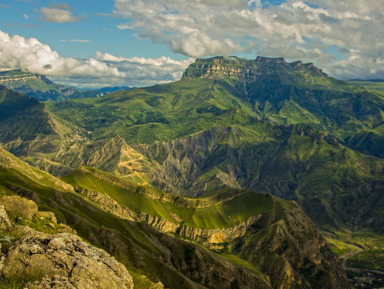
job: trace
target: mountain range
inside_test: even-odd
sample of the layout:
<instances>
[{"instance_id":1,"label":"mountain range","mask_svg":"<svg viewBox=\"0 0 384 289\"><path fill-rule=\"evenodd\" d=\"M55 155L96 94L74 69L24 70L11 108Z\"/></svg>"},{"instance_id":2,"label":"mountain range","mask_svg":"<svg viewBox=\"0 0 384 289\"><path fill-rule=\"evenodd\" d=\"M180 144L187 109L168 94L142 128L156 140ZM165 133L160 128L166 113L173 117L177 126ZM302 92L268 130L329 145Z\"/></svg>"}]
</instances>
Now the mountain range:
<instances>
[{"instance_id":1,"label":"mountain range","mask_svg":"<svg viewBox=\"0 0 384 289\"><path fill-rule=\"evenodd\" d=\"M262 288L349 288L345 278L333 254L306 215L310 218L339 252L357 236L380 236L384 229L383 197L384 173L384 96L381 91L330 78L314 65L300 62L287 63L284 59L260 57L252 61L233 57L215 57L207 59L198 59L188 67L180 81L151 87L117 91L101 97L41 103L31 97L0 87L0 141L3 147L37 169L13 159L19 166L6 178L24 180L3 184L7 190L26 196L37 195L38 204L62 216L62 221L75 229L83 238L113 254L119 246L126 249L117 255L118 260L136 272L151 268L155 271L144 273L155 282L159 281L169 288L178 288L175 283L186 284L183 288L249 288L254 281ZM30 177L25 178L25 167L51 179L50 184L64 182L69 188L65 198L61 196L62 189L43 197L37 187L29 187ZM215 264L211 277L198 275L196 267L208 268L209 264ZM142 256L135 256L131 248L141 248ZM102 242L96 236L101 234L109 237ZM16 188L19 182L25 184L23 189ZM171 246L179 249L170 253ZM233 276L230 283L227 274Z\"/></svg>"},{"instance_id":2,"label":"mountain range","mask_svg":"<svg viewBox=\"0 0 384 289\"><path fill-rule=\"evenodd\" d=\"M61 101L69 99L97 97L103 96L115 91L131 89L127 86L118 86L95 89L80 90L75 88L57 84L48 79L46 76L32 73L20 70L11 70L9 71L4 71L0 72L0 85L6 86L8 88L18 92L32 97L40 101Z\"/></svg>"}]
</instances>

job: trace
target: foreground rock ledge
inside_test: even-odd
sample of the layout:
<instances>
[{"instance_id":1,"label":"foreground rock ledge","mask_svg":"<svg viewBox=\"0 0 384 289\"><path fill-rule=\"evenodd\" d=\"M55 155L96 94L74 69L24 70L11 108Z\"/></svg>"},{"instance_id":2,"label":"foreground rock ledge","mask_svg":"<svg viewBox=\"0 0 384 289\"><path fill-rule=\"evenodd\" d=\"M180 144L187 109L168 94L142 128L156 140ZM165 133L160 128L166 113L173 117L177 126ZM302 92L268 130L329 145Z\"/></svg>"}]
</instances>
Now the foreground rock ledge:
<instances>
[{"instance_id":1,"label":"foreground rock ledge","mask_svg":"<svg viewBox=\"0 0 384 289\"><path fill-rule=\"evenodd\" d=\"M49 285L55 288L92 288L129 289L133 288L133 283L132 278L125 267L103 250L89 245L84 242L78 237L72 234L64 233L51 235L31 230L27 235L23 237L11 248L0 266L0 272L4 277L9 278L16 276L35 276L40 275L44 278L40 281L30 284L29 288L45 288Z\"/></svg>"}]
</instances>

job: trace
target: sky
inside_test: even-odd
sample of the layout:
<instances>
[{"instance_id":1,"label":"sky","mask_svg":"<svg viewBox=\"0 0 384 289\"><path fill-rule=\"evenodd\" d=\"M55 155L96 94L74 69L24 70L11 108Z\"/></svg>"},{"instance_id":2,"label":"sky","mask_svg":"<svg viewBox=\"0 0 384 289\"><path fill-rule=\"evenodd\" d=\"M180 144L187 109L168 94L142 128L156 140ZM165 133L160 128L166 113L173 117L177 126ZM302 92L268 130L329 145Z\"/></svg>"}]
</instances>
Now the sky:
<instances>
[{"instance_id":1,"label":"sky","mask_svg":"<svg viewBox=\"0 0 384 289\"><path fill-rule=\"evenodd\" d=\"M123 85L134 87L165 83L180 79L184 70L197 58L221 55L232 55L253 60L258 56L283 57L288 61L300 60L313 63L331 76L341 79L384 79L384 0L269 0L73 0L61 1L39 0L0 0L0 70L19 69L46 75L55 82L82 88Z\"/></svg>"}]
</instances>

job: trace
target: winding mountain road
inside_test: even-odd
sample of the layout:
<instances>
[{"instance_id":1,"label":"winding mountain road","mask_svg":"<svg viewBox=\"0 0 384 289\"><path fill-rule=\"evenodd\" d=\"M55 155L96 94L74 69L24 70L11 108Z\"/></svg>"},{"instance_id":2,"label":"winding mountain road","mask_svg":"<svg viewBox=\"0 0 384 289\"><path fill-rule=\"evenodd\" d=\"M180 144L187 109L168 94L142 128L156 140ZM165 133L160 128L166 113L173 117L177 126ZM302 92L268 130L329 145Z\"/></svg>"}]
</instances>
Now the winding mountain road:
<instances>
[{"instance_id":1,"label":"winding mountain road","mask_svg":"<svg viewBox=\"0 0 384 289\"><path fill-rule=\"evenodd\" d=\"M340 259L343 259L342 267L344 271L362 272L369 272L384 275L384 271L367 269L361 269L357 268L347 267L346 264L349 258L358 254L364 251L364 249L357 247L358 250L355 252L345 254L341 256L340 255Z\"/></svg>"}]
</instances>

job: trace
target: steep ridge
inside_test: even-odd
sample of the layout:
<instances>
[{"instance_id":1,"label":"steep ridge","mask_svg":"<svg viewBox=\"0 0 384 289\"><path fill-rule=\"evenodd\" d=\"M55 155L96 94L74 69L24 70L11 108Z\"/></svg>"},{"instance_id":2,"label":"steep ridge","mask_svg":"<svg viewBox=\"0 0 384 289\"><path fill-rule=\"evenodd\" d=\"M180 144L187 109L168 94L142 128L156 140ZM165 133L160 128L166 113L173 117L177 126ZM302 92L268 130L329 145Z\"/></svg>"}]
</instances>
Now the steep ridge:
<instances>
[{"instance_id":1,"label":"steep ridge","mask_svg":"<svg viewBox=\"0 0 384 289\"><path fill-rule=\"evenodd\" d=\"M247 60L236 58L216 57L207 59L197 59L185 72L183 78L191 80L196 79L210 79L218 82L233 94L248 101L252 106L264 119L281 124L294 124L299 123L309 125L314 128L326 131L343 140L354 148L363 152L383 157L383 148L373 145L383 140L382 132L384 104L384 95L377 91L369 91L360 86L356 86L329 77L311 63L307 64L300 62L287 63L283 58L273 58L259 57L255 60Z\"/></svg>"},{"instance_id":2,"label":"steep ridge","mask_svg":"<svg viewBox=\"0 0 384 289\"><path fill-rule=\"evenodd\" d=\"M315 288L324 286L325 274L330 276L316 265L321 263L319 252L315 253L318 247L326 255L331 254L319 236L314 226L295 203L276 199L271 196L248 191L235 190L231 189L213 194L206 198L192 199L163 193L149 187L137 187L134 194L131 185L103 172L88 168L83 168L63 178L70 183L76 185L77 190L105 209L119 216L144 222L163 232L171 233L179 237L196 242L224 255L234 255L260 268L263 274L270 275L272 286ZM316 271L311 278L307 278L304 268L311 268ZM338 267L338 261L334 258L331 267ZM295 245L298 241L302 242L300 246ZM253 252L250 256L249 249Z\"/></svg>"},{"instance_id":3,"label":"steep ridge","mask_svg":"<svg viewBox=\"0 0 384 289\"><path fill-rule=\"evenodd\" d=\"M16 153L25 155L27 151L52 152L52 142L60 137L60 134L63 129L55 120L47 110L44 105L32 98L7 89L0 85L0 128L1 142L6 144L7 149L11 150Z\"/></svg>"},{"instance_id":4,"label":"steep ridge","mask_svg":"<svg viewBox=\"0 0 384 289\"><path fill-rule=\"evenodd\" d=\"M22 71L20 70L13 70L7 71L0 72L0 85L3 85L10 89L14 90L20 93L28 95L40 101L44 101L48 100L59 101L75 98L84 98L84 94L76 89L56 84L51 81L45 76Z\"/></svg>"},{"instance_id":5,"label":"steep ridge","mask_svg":"<svg viewBox=\"0 0 384 289\"><path fill-rule=\"evenodd\" d=\"M60 180L27 165L4 150L0 149L1 194L18 194L34 199L38 206L53 211L60 222L64 222L74 227L80 236L111 253L131 271L135 273L139 269L149 275L153 281L160 281L168 288L248 288L325 288L349 288L337 258L330 251L310 220L295 203L278 199L268 195L246 191L228 191L202 199L192 199L163 193L151 187L138 186L101 171L89 168L83 168ZM167 214L168 221L178 226L174 232L168 230L168 234L180 236L176 238L154 230L164 217L158 215L161 209ZM127 218L123 219L124 211L118 210L119 206L133 213L133 222ZM118 200L118 206L109 206L109 213L105 210L108 206L108 198ZM88 198L91 189L106 198ZM244 210L245 199L253 204L248 209ZM200 247L209 244L215 245L211 250ZM253 250L251 255L241 250ZM137 281L137 274L133 273L134 281ZM79 193L75 193L73 183ZM202 223L206 228L198 228ZM192 213L190 220L186 217ZM189 242L182 241L185 237ZM63 181L70 181L71 185Z\"/></svg>"},{"instance_id":6,"label":"steep ridge","mask_svg":"<svg viewBox=\"0 0 384 289\"><path fill-rule=\"evenodd\" d=\"M252 126L252 135L235 127L218 127L181 139L149 145L134 146L149 158L157 162L157 166L149 176L152 184L166 191L177 193L183 192L192 196L197 196L223 187L244 188L267 192L288 199L296 200L319 226L330 225L337 228L346 226L351 228L357 224L363 227L369 227L379 232L383 230L383 221L381 197L384 181L382 174L384 167L384 161L358 153L344 146L328 135L304 126L272 126L261 122Z\"/></svg>"},{"instance_id":7,"label":"steep ridge","mask_svg":"<svg viewBox=\"0 0 384 289\"><path fill-rule=\"evenodd\" d=\"M45 105L30 97L10 90L0 85L0 142L5 148L26 161L48 172L58 176L63 175L82 165L96 166L140 183L148 182L145 172L150 171L151 163L142 155L129 146L122 138L118 136L100 141L93 141L89 138L87 133L76 125L61 120L48 111Z\"/></svg>"}]
</instances>

